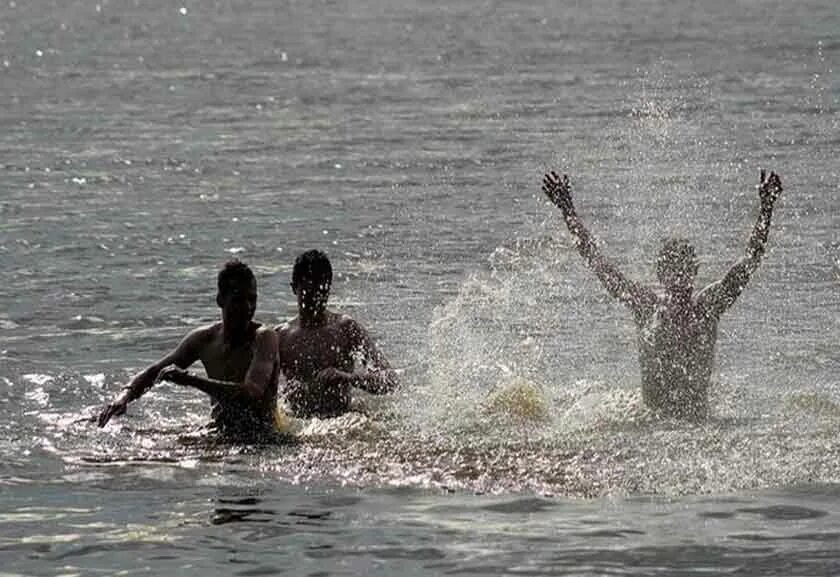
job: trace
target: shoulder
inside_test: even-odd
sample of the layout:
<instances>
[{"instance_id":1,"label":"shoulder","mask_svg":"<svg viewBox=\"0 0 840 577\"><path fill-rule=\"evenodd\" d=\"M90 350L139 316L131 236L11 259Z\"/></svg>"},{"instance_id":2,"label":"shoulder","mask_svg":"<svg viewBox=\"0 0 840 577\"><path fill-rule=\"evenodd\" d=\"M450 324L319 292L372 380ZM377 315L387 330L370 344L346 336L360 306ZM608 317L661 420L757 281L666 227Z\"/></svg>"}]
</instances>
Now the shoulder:
<instances>
[{"instance_id":1,"label":"shoulder","mask_svg":"<svg viewBox=\"0 0 840 577\"><path fill-rule=\"evenodd\" d=\"M299 320L297 316L274 327L273 331L275 336L275 340L278 346L284 346L292 340L294 340L296 332L299 327Z\"/></svg>"},{"instance_id":2,"label":"shoulder","mask_svg":"<svg viewBox=\"0 0 840 577\"><path fill-rule=\"evenodd\" d=\"M277 335L276 331L272 328L265 325L261 325L255 329L255 340L258 342L266 340L270 340L272 341L276 339Z\"/></svg>"},{"instance_id":3,"label":"shoulder","mask_svg":"<svg viewBox=\"0 0 840 577\"><path fill-rule=\"evenodd\" d=\"M198 327L190 331L179 343L173 354L180 358L187 358L194 359L203 355L207 349L212 347L221 340L221 323L215 323Z\"/></svg>"},{"instance_id":4,"label":"shoulder","mask_svg":"<svg viewBox=\"0 0 840 577\"><path fill-rule=\"evenodd\" d=\"M641 320L649 318L659 309L664 306L665 300L665 296L653 287L641 287L633 303L633 310L637 318Z\"/></svg>"},{"instance_id":5,"label":"shoulder","mask_svg":"<svg viewBox=\"0 0 840 577\"><path fill-rule=\"evenodd\" d=\"M270 327L261 324L255 331L253 345L255 350L267 351L273 356L275 355L278 347L278 337L276 332Z\"/></svg>"},{"instance_id":6,"label":"shoulder","mask_svg":"<svg viewBox=\"0 0 840 577\"><path fill-rule=\"evenodd\" d=\"M726 296L723 281L717 281L708 285L698 292L694 299L695 306L705 314L713 311L722 310L725 306Z\"/></svg>"},{"instance_id":7,"label":"shoulder","mask_svg":"<svg viewBox=\"0 0 840 577\"><path fill-rule=\"evenodd\" d=\"M352 346L360 346L369 340L368 334L365 328L357 321L347 314L338 314L333 322L336 332L343 336L341 337Z\"/></svg>"},{"instance_id":8,"label":"shoulder","mask_svg":"<svg viewBox=\"0 0 840 577\"><path fill-rule=\"evenodd\" d=\"M698 292L695 297L694 300L697 306L706 307L714 304L721 299L724 281L719 280L708 285Z\"/></svg>"},{"instance_id":9,"label":"shoulder","mask_svg":"<svg viewBox=\"0 0 840 577\"><path fill-rule=\"evenodd\" d=\"M334 317L331 321L331 324L343 331L354 333L357 332L364 332L364 330L360 323L359 323L348 314L340 313L334 313Z\"/></svg>"},{"instance_id":10,"label":"shoulder","mask_svg":"<svg viewBox=\"0 0 840 577\"><path fill-rule=\"evenodd\" d=\"M283 322L275 326L273 330L276 334L280 335L291 332L299 323L298 317L294 317Z\"/></svg>"},{"instance_id":11,"label":"shoulder","mask_svg":"<svg viewBox=\"0 0 840 577\"><path fill-rule=\"evenodd\" d=\"M216 322L206 325L204 325L194 329L187 334L184 340L195 344L205 344L211 341L216 337L222 334L222 322Z\"/></svg>"},{"instance_id":12,"label":"shoulder","mask_svg":"<svg viewBox=\"0 0 840 577\"><path fill-rule=\"evenodd\" d=\"M696 294L695 298L698 302L709 298L714 295L721 285L723 284L721 280L719 280L709 284L702 289Z\"/></svg>"}]
</instances>

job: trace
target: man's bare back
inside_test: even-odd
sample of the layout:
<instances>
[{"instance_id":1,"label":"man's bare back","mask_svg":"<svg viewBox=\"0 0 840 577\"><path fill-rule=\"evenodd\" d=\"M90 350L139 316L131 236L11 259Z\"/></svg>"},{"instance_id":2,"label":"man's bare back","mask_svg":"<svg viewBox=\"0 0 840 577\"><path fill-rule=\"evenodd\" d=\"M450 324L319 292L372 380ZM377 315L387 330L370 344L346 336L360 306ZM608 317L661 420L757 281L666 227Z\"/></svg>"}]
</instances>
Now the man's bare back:
<instances>
[{"instance_id":1,"label":"man's bare back","mask_svg":"<svg viewBox=\"0 0 840 577\"><path fill-rule=\"evenodd\" d=\"M709 413L708 388L713 368L715 347L720 314L708 308L702 295L694 296L687 302L676 301L669 294L655 293L651 290L648 303L642 303L634 312L638 333L638 341L643 397L646 405L670 416L682 418L703 418Z\"/></svg>"},{"instance_id":2,"label":"man's bare back","mask_svg":"<svg viewBox=\"0 0 840 577\"><path fill-rule=\"evenodd\" d=\"M719 319L738 297L761 260L767 240L773 206L782 189L779 177L773 172L767 178L762 170L760 177L759 194L761 202L759 215L749 240L745 257L736 263L721 280L695 294L693 283L698 267L693 247L685 240L673 239L666 241L657 260L657 274L664 290L660 291L639 284L627 278L605 258L578 216L572 202L568 177L553 172L545 175L542 190L562 212L580 254L611 295L628 306L633 313L638 332L638 336L643 398L648 406L666 415L682 418L701 419L708 415L708 388L712 372Z\"/></svg>"}]
</instances>

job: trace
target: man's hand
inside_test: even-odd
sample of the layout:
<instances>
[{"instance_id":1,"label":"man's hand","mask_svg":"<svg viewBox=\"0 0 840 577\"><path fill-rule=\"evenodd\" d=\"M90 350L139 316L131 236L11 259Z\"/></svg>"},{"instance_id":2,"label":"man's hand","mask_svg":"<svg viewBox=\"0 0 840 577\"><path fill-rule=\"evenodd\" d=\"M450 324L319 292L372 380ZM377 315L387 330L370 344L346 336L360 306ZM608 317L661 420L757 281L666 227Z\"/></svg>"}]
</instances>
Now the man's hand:
<instances>
[{"instance_id":1,"label":"man's hand","mask_svg":"<svg viewBox=\"0 0 840 577\"><path fill-rule=\"evenodd\" d=\"M183 385L183 377L187 375L187 371L176 366L172 365L161 370L156 378L156 382L167 381L180 385Z\"/></svg>"},{"instance_id":2,"label":"man's hand","mask_svg":"<svg viewBox=\"0 0 840 577\"><path fill-rule=\"evenodd\" d=\"M564 215L568 215L573 209L569 179L565 174L561 177L554 171L549 172L544 175L543 185L542 189L551 202L563 211Z\"/></svg>"},{"instance_id":3,"label":"man's hand","mask_svg":"<svg viewBox=\"0 0 840 577\"><path fill-rule=\"evenodd\" d=\"M325 408L329 412L344 412L348 407L351 396L351 386L353 375L330 366L318 372L315 378L315 390L309 389L310 398L308 402L318 407Z\"/></svg>"},{"instance_id":4,"label":"man's hand","mask_svg":"<svg viewBox=\"0 0 840 577\"><path fill-rule=\"evenodd\" d=\"M315 379L318 384L326 391L344 393L349 389L352 378L351 374L337 369L333 367L328 367L318 372Z\"/></svg>"},{"instance_id":5,"label":"man's hand","mask_svg":"<svg viewBox=\"0 0 840 577\"><path fill-rule=\"evenodd\" d=\"M100 428L106 425L112 417L122 415L126 412L127 400L123 397L121 397L107 406L98 416L97 423Z\"/></svg>"},{"instance_id":6,"label":"man's hand","mask_svg":"<svg viewBox=\"0 0 840 577\"><path fill-rule=\"evenodd\" d=\"M772 207L776 200L783 190L780 178L776 173L771 171L769 177L766 177L766 172L762 169L760 173L760 183L758 187L760 197L762 205Z\"/></svg>"}]
</instances>

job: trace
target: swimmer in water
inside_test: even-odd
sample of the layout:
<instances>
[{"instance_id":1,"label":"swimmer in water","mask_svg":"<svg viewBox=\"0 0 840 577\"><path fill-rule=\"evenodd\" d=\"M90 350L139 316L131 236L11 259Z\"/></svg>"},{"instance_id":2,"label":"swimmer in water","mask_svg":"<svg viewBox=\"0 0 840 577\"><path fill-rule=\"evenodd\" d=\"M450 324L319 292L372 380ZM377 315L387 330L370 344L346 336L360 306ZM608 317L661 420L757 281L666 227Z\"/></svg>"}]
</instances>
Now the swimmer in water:
<instances>
[{"instance_id":1,"label":"swimmer in water","mask_svg":"<svg viewBox=\"0 0 840 577\"><path fill-rule=\"evenodd\" d=\"M222 321L192 330L174 350L135 376L120 396L99 414L98 425L104 427L112 417L124 414L129 403L139 398L159 381L168 381L182 386L193 387L209 395L212 401L212 418L216 427L221 433L252 437L275 432L276 405L278 374L276 333L271 329L253 321L257 299L257 284L253 273L247 265L237 260L228 261L217 275L218 290L216 301L221 310ZM185 370L196 361L201 361L207 377L193 374Z\"/></svg>"},{"instance_id":2,"label":"swimmer in water","mask_svg":"<svg viewBox=\"0 0 840 577\"><path fill-rule=\"evenodd\" d=\"M761 171L759 187L760 211L747 245L746 255L733 266L722 279L695 293L694 282L698 265L693 245L682 239L665 240L656 263L656 271L663 290L657 291L628 279L602 255L598 247L576 212L572 200L569 179L552 171L544 176L543 192L562 212L567 226L584 261L595 273L610 295L628 306L633 313L637 328L641 370L643 399L647 406L665 416L698 420L708 417L708 390L720 317L735 301L758 266L765 250L774 204L782 191L781 179L772 171L768 177Z\"/></svg>"},{"instance_id":3,"label":"swimmer in water","mask_svg":"<svg viewBox=\"0 0 840 577\"><path fill-rule=\"evenodd\" d=\"M352 388L358 388L373 394L386 394L396 387L396 375L365 329L351 317L328 310L327 305L332 279L332 269L329 259L322 251L312 250L298 256L293 269L291 287L297 298L298 316L276 328L279 347L279 364L286 381L283 394L292 411L299 417L330 417L339 415L349 410Z\"/></svg>"}]
</instances>

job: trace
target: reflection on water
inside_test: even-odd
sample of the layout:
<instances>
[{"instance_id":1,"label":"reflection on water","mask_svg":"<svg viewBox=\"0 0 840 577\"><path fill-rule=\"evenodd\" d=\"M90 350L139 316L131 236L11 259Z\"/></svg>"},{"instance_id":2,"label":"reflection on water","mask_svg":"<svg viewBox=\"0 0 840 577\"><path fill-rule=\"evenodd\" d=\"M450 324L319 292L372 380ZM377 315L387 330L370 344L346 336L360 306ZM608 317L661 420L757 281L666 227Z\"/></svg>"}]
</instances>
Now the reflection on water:
<instances>
[{"instance_id":1,"label":"reflection on water","mask_svg":"<svg viewBox=\"0 0 840 577\"><path fill-rule=\"evenodd\" d=\"M230 567L229 573L244 575L311 572L341 573L346 564L373 574L447 572L494 573L661 575L662 566L689 576L724 570L740 575L833 574L840 537L837 485L809 485L780 492L741 492L704 497L637 496L620 499L579 500L529 494L476 495L474 490L489 486L510 490L510 480L568 489L569 480L548 485L538 455L557 460L559 470L582 470L596 462L600 471L614 467L624 471L642 464L628 456L598 462L584 451L565 453L544 443L466 448L406 440L381 439L379 447L357 441L310 439L294 447L219 447L214 459L197 459L192 446L178 448L178 431L156 437L157 446L182 453L133 461L95 462L77 458L64 463L65 468L101 473L96 477L66 478L52 485L42 481L5 484L0 519L0 556L11 555L24 567L33 562L60 563L70 572L103 566L138 569L138 556L144 567L163 570L177 560L185 576ZM388 473L398 462L423 461L442 472L456 463L471 470L463 476L451 472L453 482L471 491L449 494L431 482L432 491L398 486L405 476ZM729 444L756 427L710 427L703 434ZM284 481L297 463L318 475L319 483L302 488ZM645 435L682 434L677 426L641 429ZM336 480L359 488L330 485ZM683 466L692 466L692 458L682 457ZM69 494L75 506L65 506Z\"/></svg>"},{"instance_id":2,"label":"reflection on water","mask_svg":"<svg viewBox=\"0 0 840 577\"><path fill-rule=\"evenodd\" d=\"M229 523L247 521L261 523L270 522L275 514L273 510L259 508L260 499L253 497L244 497L238 499L222 498L216 499L216 505L211 518L211 523L215 525L221 525Z\"/></svg>"}]
</instances>

